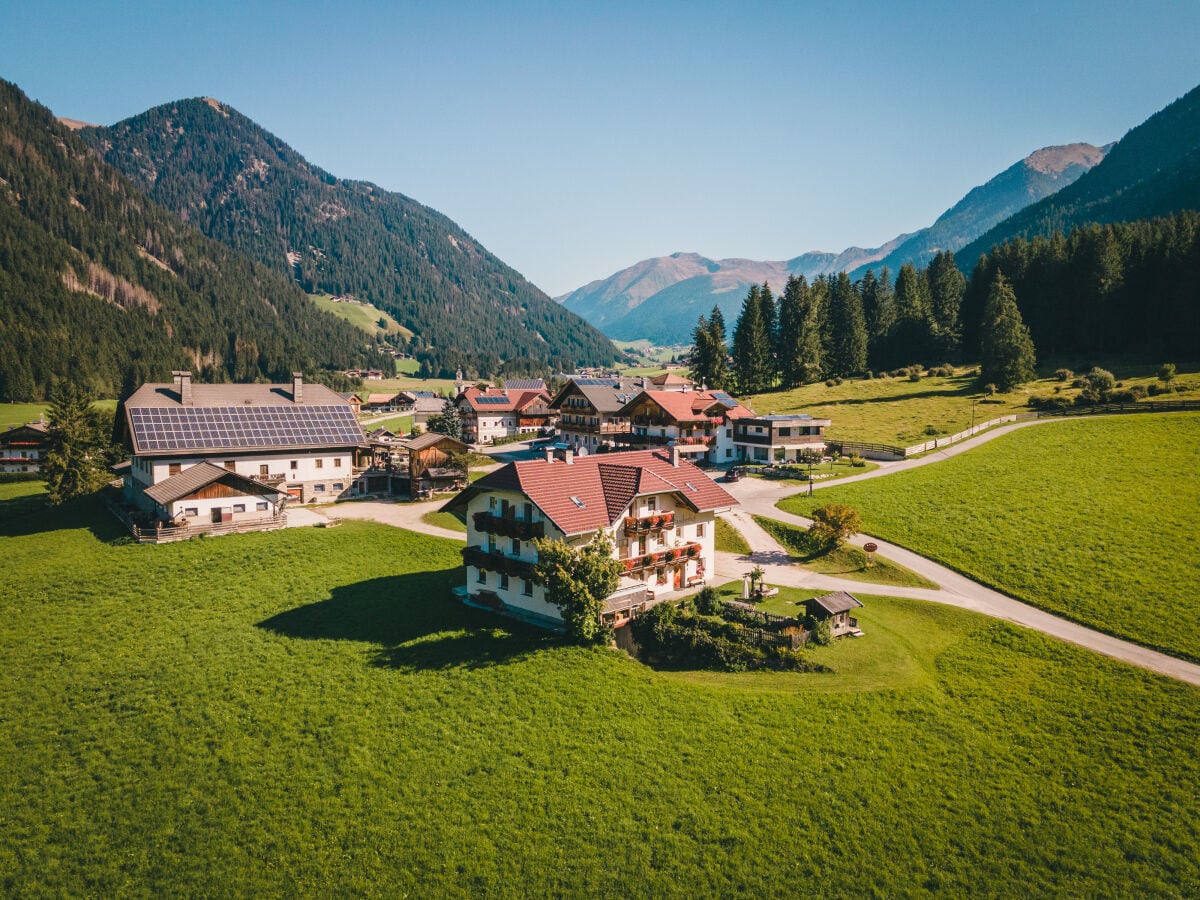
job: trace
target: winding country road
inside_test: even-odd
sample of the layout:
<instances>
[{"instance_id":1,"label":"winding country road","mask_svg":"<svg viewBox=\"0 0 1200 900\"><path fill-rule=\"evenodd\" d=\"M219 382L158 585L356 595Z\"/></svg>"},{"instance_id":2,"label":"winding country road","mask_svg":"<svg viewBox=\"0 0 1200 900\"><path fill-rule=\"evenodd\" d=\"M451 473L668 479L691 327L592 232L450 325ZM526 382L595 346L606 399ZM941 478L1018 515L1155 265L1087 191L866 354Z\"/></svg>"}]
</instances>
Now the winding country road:
<instances>
[{"instance_id":1,"label":"winding country road","mask_svg":"<svg viewBox=\"0 0 1200 900\"><path fill-rule=\"evenodd\" d=\"M789 492L778 483L759 478L745 478L734 484L724 485L742 506L725 515L753 548L751 555L718 554L717 571L722 577L739 578L753 565L762 565L769 583L825 590L843 590L932 601L956 606L1018 624L1116 659L1189 683L1200 686L1200 666L1074 623L1002 594L902 547L867 535L858 535L850 541L858 547L871 540L878 545L880 554L939 585L939 590L870 584L811 573L799 566L771 536L753 521L752 514L807 528L811 520L779 510L774 504ZM814 489L888 475L923 465L927 465L968 450L1018 428L1057 422L1063 420L1033 420L997 428L919 459L882 464L878 470L833 481L814 483Z\"/></svg>"},{"instance_id":2,"label":"winding country road","mask_svg":"<svg viewBox=\"0 0 1200 900\"><path fill-rule=\"evenodd\" d=\"M874 540L883 556L915 572L939 586L937 590L866 583L817 574L802 567L751 517L755 514L805 528L811 520L779 510L774 504L791 491L779 482L747 477L736 483L723 485L742 505L725 515L753 548L750 554L717 553L716 572L721 577L737 581L754 565L762 565L769 583L821 590L839 590L909 598L952 605L1017 624L1162 675L1200 686L1200 666L1076 624L997 592L905 548L862 534L850 541L857 546ZM464 533L426 524L420 517L438 508L441 502L353 501L311 510L309 524L323 517L335 519L365 519L462 542ZM859 475L814 484L814 489L884 476L941 461L1020 428L1057 422L1063 420L1033 420L999 427L921 458L881 464L878 469ZM515 457L528 449L518 444L504 454Z\"/></svg>"}]
</instances>

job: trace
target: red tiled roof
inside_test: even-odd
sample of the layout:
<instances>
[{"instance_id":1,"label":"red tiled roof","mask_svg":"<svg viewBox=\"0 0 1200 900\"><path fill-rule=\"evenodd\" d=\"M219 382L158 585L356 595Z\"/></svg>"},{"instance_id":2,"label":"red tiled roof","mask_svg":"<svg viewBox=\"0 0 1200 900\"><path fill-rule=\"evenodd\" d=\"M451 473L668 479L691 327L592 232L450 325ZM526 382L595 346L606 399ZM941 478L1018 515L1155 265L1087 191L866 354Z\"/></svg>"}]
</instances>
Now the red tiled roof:
<instances>
[{"instance_id":1,"label":"red tiled roof","mask_svg":"<svg viewBox=\"0 0 1200 900\"><path fill-rule=\"evenodd\" d=\"M669 416L677 422L699 421L708 417L711 413L714 418L724 415L732 419L753 416L753 412L740 404L731 408L725 401L719 399L710 391L688 391L684 392L662 391L644 391L632 400L620 411L621 415L631 415L633 407L646 399L657 405Z\"/></svg>"},{"instance_id":2,"label":"red tiled roof","mask_svg":"<svg viewBox=\"0 0 1200 900\"><path fill-rule=\"evenodd\" d=\"M503 413L523 410L541 400L548 403L550 399L546 392L537 390L513 390L491 389L483 392L474 386L463 391L458 400L466 400L475 413ZM479 398L485 398L482 403Z\"/></svg>"},{"instance_id":3,"label":"red tiled roof","mask_svg":"<svg viewBox=\"0 0 1200 900\"><path fill-rule=\"evenodd\" d=\"M511 490L523 493L566 535L576 535L611 525L624 511L634 496L673 491L694 511L706 511L736 506L737 501L692 463L681 460L678 466L672 465L667 451L647 450L576 458L571 464L541 460L515 462L483 477L445 505L444 509L464 507L471 498L489 490Z\"/></svg>"}]
</instances>

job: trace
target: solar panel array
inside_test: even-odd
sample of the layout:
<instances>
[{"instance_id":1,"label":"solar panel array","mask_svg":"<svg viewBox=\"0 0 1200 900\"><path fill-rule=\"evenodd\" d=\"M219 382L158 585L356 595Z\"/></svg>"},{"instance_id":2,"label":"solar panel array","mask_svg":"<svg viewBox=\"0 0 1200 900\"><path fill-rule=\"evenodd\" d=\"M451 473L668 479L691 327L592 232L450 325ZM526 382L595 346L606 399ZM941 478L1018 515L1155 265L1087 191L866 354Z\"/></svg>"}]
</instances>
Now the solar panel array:
<instances>
[{"instance_id":1,"label":"solar panel array","mask_svg":"<svg viewBox=\"0 0 1200 900\"><path fill-rule=\"evenodd\" d=\"M475 397L475 402L482 405L505 405L510 403L510 399L507 397L483 396Z\"/></svg>"},{"instance_id":2,"label":"solar panel array","mask_svg":"<svg viewBox=\"0 0 1200 900\"><path fill-rule=\"evenodd\" d=\"M731 406L737 406L739 402L726 392L722 391L714 391L711 396L718 401Z\"/></svg>"},{"instance_id":3,"label":"solar panel array","mask_svg":"<svg viewBox=\"0 0 1200 900\"><path fill-rule=\"evenodd\" d=\"M620 380L608 378L573 378L574 382L580 386L598 387L596 386L615 387L620 385Z\"/></svg>"},{"instance_id":4,"label":"solar panel array","mask_svg":"<svg viewBox=\"0 0 1200 900\"><path fill-rule=\"evenodd\" d=\"M158 451L237 449L309 446L349 446L364 443L362 431L350 406L249 406L245 407L167 407L133 408L128 411L138 452Z\"/></svg>"}]
</instances>

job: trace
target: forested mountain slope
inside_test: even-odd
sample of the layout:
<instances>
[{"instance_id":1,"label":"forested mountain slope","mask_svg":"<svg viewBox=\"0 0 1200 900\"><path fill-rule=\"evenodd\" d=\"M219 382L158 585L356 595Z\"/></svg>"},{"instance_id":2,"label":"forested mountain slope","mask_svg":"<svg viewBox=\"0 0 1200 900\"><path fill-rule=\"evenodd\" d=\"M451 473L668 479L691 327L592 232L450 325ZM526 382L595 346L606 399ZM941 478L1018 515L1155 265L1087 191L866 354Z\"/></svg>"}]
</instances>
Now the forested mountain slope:
<instances>
[{"instance_id":1,"label":"forested mountain slope","mask_svg":"<svg viewBox=\"0 0 1200 900\"><path fill-rule=\"evenodd\" d=\"M411 348L429 374L445 374L461 366L471 374L516 373L548 366L568 369L577 363L600 364L614 359L614 348L600 332L554 302L443 215L404 196L365 182L340 179L308 163L297 151L232 108L211 99L188 99L160 106L110 127L83 130L81 136L156 200L209 235L283 274L297 279L306 291L353 295L385 310L416 335Z\"/></svg>"},{"instance_id":2,"label":"forested mountain slope","mask_svg":"<svg viewBox=\"0 0 1200 900\"><path fill-rule=\"evenodd\" d=\"M1047 237L1089 223L1108 223L1150 219L1188 209L1200 209L1200 86L1129 131L1109 152L1104 160L1068 187L996 225L956 254L964 270L974 266L980 255L996 245L1017 238Z\"/></svg>"},{"instance_id":3,"label":"forested mountain slope","mask_svg":"<svg viewBox=\"0 0 1200 900\"><path fill-rule=\"evenodd\" d=\"M126 380L166 379L173 368L191 368L206 380L282 379L293 369L339 368L379 359L358 330L315 307L291 281L209 239L150 200L126 178L99 159L47 109L29 100L17 86L0 80L0 400L25 400L43 396L50 382L72 377L100 394L114 395Z\"/></svg>"}]
</instances>

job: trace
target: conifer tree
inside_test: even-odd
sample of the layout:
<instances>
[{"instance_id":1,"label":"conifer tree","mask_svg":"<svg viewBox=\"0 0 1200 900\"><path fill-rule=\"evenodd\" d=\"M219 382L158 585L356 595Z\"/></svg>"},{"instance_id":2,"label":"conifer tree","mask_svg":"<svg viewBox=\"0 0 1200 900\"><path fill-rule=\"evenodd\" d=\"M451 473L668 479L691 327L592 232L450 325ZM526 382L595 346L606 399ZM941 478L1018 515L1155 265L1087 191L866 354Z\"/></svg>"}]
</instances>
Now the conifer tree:
<instances>
[{"instance_id":1,"label":"conifer tree","mask_svg":"<svg viewBox=\"0 0 1200 900\"><path fill-rule=\"evenodd\" d=\"M48 416L48 433L47 452L41 470L51 504L57 505L100 490L111 477L108 470L113 456L108 436L110 422L104 414L92 407L90 396L74 382L64 382L56 387L52 393Z\"/></svg>"},{"instance_id":2,"label":"conifer tree","mask_svg":"<svg viewBox=\"0 0 1200 900\"><path fill-rule=\"evenodd\" d=\"M734 330L733 342L734 372L739 391L743 393L756 393L768 388L770 342L762 317L762 304L758 285L751 285Z\"/></svg>"},{"instance_id":3,"label":"conifer tree","mask_svg":"<svg viewBox=\"0 0 1200 900\"><path fill-rule=\"evenodd\" d=\"M728 360L728 352L726 330L724 318L718 305L714 305L709 321L710 341L713 355L711 365L710 379L706 383L710 389L719 390L726 388L730 378Z\"/></svg>"},{"instance_id":4,"label":"conifer tree","mask_svg":"<svg viewBox=\"0 0 1200 900\"><path fill-rule=\"evenodd\" d=\"M912 263L906 263L900 268L895 287L895 322L889 332L888 340L889 348L888 356L893 364L926 361L933 351L933 335L934 327L927 279L924 272L918 273Z\"/></svg>"},{"instance_id":5,"label":"conifer tree","mask_svg":"<svg viewBox=\"0 0 1200 900\"><path fill-rule=\"evenodd\" d=\"M780 342L778 326L778 313L777 302L768 284L765 280L759 291L759 299L762 312L763 328L767 335L770 351L766 369L767 387L773 386L778 379L779 371L779 356Z\"/></svg>"},{"instance_id":6,"label":"conifer tree","mask_svg":"<svg viewBox=\"0 0 1200 900\"><path fill-rule=\"evenodd\" d=\"M832 337L832 353L827 367L830 374L842 376L859 373L865 370L867 361L867 337L861 297L845 271L839 273L833 287L830 316Z\"/></svg>"},{"instance_id":7,"label":"conifer tree","mask_svg":"<svg viewBox=\"0 0 1200 900\"><path fill-rule=\"evenodd\" d=\"M1034 378L1036 362L1034 346L1029 330L1022 320L1013 290L1001 273L997 271L985 302L981 326L981 360L980 381L985 384L995 384L1000 391L1007 391Z\"/></svg>"},{"instance_id":8,"label":"conifer tree","mask_svg":"<svg viewBox=\"0 0 1200 900\"><path fill-rule=\"evenodd\" d=\"M799 354L808 302L808 285L804 276L790 275L780 299L778 358L782 385L789 388L802 384L804 380L803 360Z\"/></svg>"},{"instance_id":9,"label":"conifer tree","mask_svg":"<svg viewBox=\"0 0 1200 900\"><path fill-rule=\"evenodd\" d=\"M947 251L938 253L930 263L926 271L930 294L931 312L934 327L936 348L946 359L957 353L961 332L959 316L966 283L965 278L957 267L952 253Z\"/></svg>"}]
</instances>

